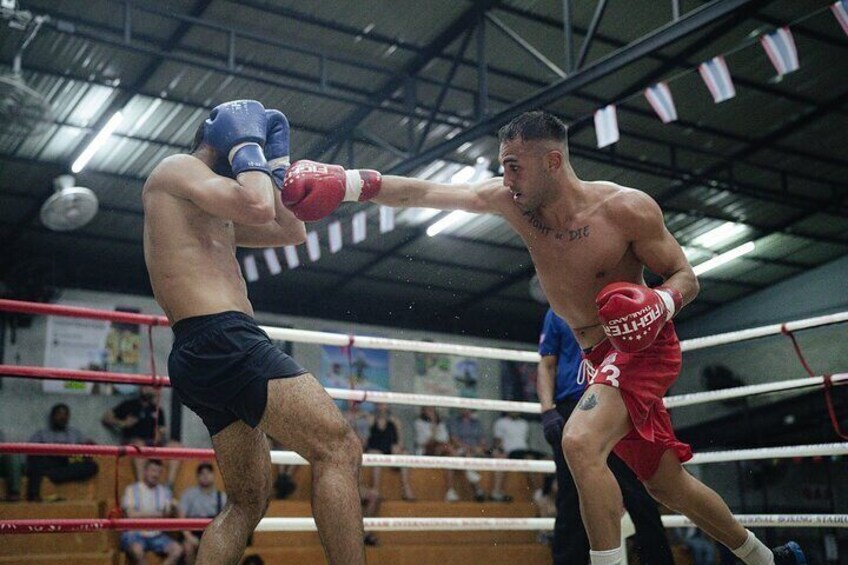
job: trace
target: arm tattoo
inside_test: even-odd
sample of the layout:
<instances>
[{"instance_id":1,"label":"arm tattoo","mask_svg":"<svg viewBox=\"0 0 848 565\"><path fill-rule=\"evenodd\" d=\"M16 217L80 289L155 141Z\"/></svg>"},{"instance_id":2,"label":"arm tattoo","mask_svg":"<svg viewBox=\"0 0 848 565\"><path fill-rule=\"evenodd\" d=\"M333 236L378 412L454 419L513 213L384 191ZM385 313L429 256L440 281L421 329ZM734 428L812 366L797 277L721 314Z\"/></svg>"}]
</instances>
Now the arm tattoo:
<instances>
[{"instance_id":1,"label":"arm tattoo","mask_svg":"<svg viewBox=\"0 0 848 565\"><path fill-rule=\"evenodd\" d=\"M581 400L578 406L579 409L586 411L590 410L597 406L598 402L596 397L594 393L592 393L582 399Z\"/></svg>"}]
</instances>

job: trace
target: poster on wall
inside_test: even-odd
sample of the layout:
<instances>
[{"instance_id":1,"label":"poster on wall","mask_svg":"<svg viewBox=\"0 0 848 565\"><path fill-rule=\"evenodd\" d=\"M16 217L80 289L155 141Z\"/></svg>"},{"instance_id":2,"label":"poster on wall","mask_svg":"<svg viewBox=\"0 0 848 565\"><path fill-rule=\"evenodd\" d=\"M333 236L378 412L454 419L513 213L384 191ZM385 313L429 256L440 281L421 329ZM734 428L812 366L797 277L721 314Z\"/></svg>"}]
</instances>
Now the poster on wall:
<instances>
[{"instance_id":1,"label":"poster on wall","mask_svg":"<svg viewBox=\"0 0 848 565\"><path fill-rule=\"evenodd\" d=\"M352 348L324 345L321 349L321 355L319 379L322 385L327 388L334 388L387 391L390 385L389 354L388 350ZM360 409L369 411L373 410L373 405L369 403L361 404ZM336 400L337 405L342 409L347 409L347 401Z\"/></svg>"},{"instance_id":2,"label":"poster on wall","mask_svg":"<svg viewBox=\"0 0 848 565\"><path fill-rule=\"evenodd\" d=\"M479 375L479 365L476 360L456 356L424 353L415 353L415 383L414 392L421 394L428 394L450 396L458 396L474 398L478 397L477 386Z\"/></svg>"},{"instance_id":3,"label":"poster on wall","mask_svg":"<svg viewBox=\"0 0 848 565\"><path fill-rule=\"evenodd\" d=\"M120 323L111 323L106 340L106 370L114 372L129 373L138 373L140 357L140 328L138 324ZM137 385L119 384L102 386L101 391L106 393L111 392L118 394L133 394L137 389ZM115 311L137 313L141 311L137 308L118 306Z\"/></svg>"},{"instance_id":4,"label":"poster on wall","mask_svg":"<svg viewBox=\"0 0 848 565\"><path fill-rule=\"evenodd\" d=\"M109 321L93 320L48 315L47 320L44 366L49 367L80 370L106 370L107 354L106 344L111 325ZM44 380L42 384L44 392L53 393L76 393L91 394L95 383Z\"/></svg>"},{"instance_id":5,"label":"poster on wall","mask_svg":"<svg viewBox=\"0 0 848 565\"><path fill-rule=\"evenodd\" d=\"M501 383L502 399L505 400L525 402L539 402L536 389L536 385L538 370L538 365L533 363L527 363L512 361L501 361ZM522 415L525 417L531 416L529 415Z\"/></svg>"}]
</instances>

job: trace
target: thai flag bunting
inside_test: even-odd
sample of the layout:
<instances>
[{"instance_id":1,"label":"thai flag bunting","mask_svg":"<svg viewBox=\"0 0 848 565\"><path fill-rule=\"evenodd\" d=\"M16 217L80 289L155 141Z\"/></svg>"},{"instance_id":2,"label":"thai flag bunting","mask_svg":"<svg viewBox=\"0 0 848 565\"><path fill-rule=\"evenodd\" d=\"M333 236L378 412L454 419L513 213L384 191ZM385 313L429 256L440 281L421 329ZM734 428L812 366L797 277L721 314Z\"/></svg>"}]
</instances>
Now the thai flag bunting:
<instances>
[{"instance_id":1,"label":"thai flag bunting","mask_svg":"<svg viewBox=\"0 0 848 565\"><path fill-rule=\"evenodd\" d=\"M645 97L664 124L676 121L678 117L672 94L666 82L659 82L650 87L645 90Z\"/></svg>"},{"instance_id":2,"label":"thai flag bunting","mask_svg":"<svg viewBox=\"0 0 848 565\"><path fill-rule=\"evenodd\" d=\"M311 261L315 262L319 260L321 256L320 243L319 244L318 232L312 231L307 234L306 246L308 255Z\"/></svg>"},{"instance_id":3,"label":"thai flag bunting","mask_svg":"<svg viewBox=\"0 0 848 565\"><path fill-rule=\"evenodd\" d=\"M848 35L848 0L839 0L831 6L831 9L846 35Z\"/></svg>"},{"instance_id":4,"label":"thai flag bunting","mask_svg":"<svg viewBox=\"0 0 848 565\"><path fill-rule=\"evenodd\" d=\"M797 49L791 32L788 27L783 27L771 33L763 35L759 40L780 77L799 69L799 62Z\"/></svg>"},{"instance_id":5,"label":"thai flag bunting","mask_svg":"<svg viewBox=\"0 0 848 565\"><path fill-rule=\"evenodd\" d=\"M289 269L294 269L298 267L300 263L296 247L291 245L284 247L284 253L287 265Z\"/></svg>"},{"instance_id":6,"label":"thai flag bunting","mask_svg":"<svg viewBox=\"0 0 848 565\"><path fill-rule=\"evenodd\" d=\"M352 239L354 244L361 242L366 238L366 230L367 218L365 210L354 214L352 218Z\"/></svg>"},{"instance_id":7,"label":"thai flag bunting","mask_svg":"<svg viewBox=\"0 0 848 565\"><path fill-rule=\"evenodd\" d=\"M341 223L339 221L335 221L329 225L328 228L329 248L331 253L336 253L343 248Z\"/></svg>"},{"instance_id":8,"label":"thai flag bunting","mask_svg":"<svg viewBox=\"0 0 848 565\"><path fill-rule=\"evenodd\" d=\"M259 279L258 270L255 258L252 254L245 257L243 264L244 268L245 276L248 282L254 282Z\"/></svg>"},{"instance_id":9,"label":"thai flag bunting","mask_svg":"<svg viewBox=\"0 0 848 565\"><path fill-rule=\"evenodd\" d=\"M395 219L394 208L386 206L380 206L380 233L385 233L394 230L395 226Z\"/></svg>"},{"instance_id":10,"label":"thai flag bunting","mask_svg":"<svg viewBox=\"0 0 848 565\"><path fill-rule=\"evenodd\" d=\"M267 266L271 275L276 275L282 272L282 268L277 255L275 249L271 248L266 248L263 252Z\"/></svg>"},{"instance_id":11,"label":"thai flag bunting","mask_svg":"<svg viewBox=\"0 0 848 565\"><path fill-rule=\"evenodd\" d=\"M609 105L596 111L594 117L598 148L602 148L613 144L619 140L619 132L615 105Z\"/></svg>"},{"instance_id":12,"label":"thai flag bunting","mask_svg":"<svg viewBox=\"0 0 848 565\"><path fill-rule=\"evenodd\" d=\"M736 93L726 62L723 56L718 56L710 60L699 65L699 73L713 96L715 103L719 103L735 97Z\"/></svg>"}]
</instances>

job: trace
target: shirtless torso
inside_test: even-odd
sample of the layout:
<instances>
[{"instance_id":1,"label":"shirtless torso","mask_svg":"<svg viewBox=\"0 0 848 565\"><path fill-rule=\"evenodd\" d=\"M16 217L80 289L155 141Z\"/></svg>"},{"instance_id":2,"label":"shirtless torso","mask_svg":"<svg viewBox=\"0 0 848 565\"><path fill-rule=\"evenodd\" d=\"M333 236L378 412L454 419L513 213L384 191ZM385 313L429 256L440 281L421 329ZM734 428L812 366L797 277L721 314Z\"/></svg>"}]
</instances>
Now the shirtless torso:
<instances>
[{"instance_id":1,"label":"shirtless torso","mask_svg":"<svg viewBox=\"0 0 848 565\"><path fill-rule=\"evenodd\" d=\"M275 217L264 224L255 223L263 217L251 210L252 197L249 193L254 187L243 187L231 179L217 176L199 159L188 155L178 155L165 159L153 172L144 186L143 197L145 214L144 237L144 251L154 296L172 323L190 317L226 311L238 311L253 316L253 311L236 257L236 246L278 246L302 241L304 227L279 202L267 176L262 173L245 173L246 178L254 175L260 197L274 200ZM255 225L236 224L238 218ZM219 194L225 202L211 202Z\"/></svg>"}]
</instances>

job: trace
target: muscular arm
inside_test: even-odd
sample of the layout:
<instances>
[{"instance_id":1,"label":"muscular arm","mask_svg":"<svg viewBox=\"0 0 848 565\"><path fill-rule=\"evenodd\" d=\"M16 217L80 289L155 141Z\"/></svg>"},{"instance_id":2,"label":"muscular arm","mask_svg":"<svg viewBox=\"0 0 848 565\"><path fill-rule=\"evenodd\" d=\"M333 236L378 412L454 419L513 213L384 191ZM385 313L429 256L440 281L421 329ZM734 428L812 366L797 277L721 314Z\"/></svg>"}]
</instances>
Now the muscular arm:
<instances>
[{"instance_id":1,"label":"muscular arm","mask_svg":"<svg viewBox=\"0 0 848 565\"><path fill-rule=\"evenodd\" d=\"M554 398L556 379L556 373L558 360L558 356L554 355L547 355L542 357L538 366L536 385L537 394L541 404L541 410L544 412L555 407Z\"/></svg>"},{"instance_id":2,"label":"muscular arm","mask_svg":"<svg viewBox=\"0 0 848 565\"><path fill-rule=\"evenodd\" d=\"M501 178L495 178L480 183L455 185L436 183L419 179L395 176L384 176L382 180L382 188L373 201L383 205L397 207L423 207L450 210L458 209L476 213L498 213L497 193L501 191L506 191Z\"/></svg>"},{"instance_id":3,"label":"muscular arm","mask_svg":"<svg viewBox=\"0 0 848 565\"><path fill-rule=\"evenodd\" d=\"M275 216L273 220L261 225L251 225L235 224L235 233L236 245L240 247L278 247L288 245L298 245L306 240L306 230L303 222L297 219L292 212L283 205L279 197L276 194L274 200Z\"/></svg>"},{"instance_id":4,"label":"muscular arm","mask_svg":"<svg viewBox=\"0 0 848 565\"><path fill-rule=\"evenodd\" d=\"M201 160L189 155L174 155L163 160L152 172L146 183L145 190L161 190L191 201L200 208L209 214L244 225L260 225L269 223L274 219L275 211L274 201L277 195L269 175L259 171L250 171L240 174L236 180L220 176L211 171Z\"/></svg>"},{"instance_id":5,"label":"muscular arm","mask_svg":"<svg viewBox=\"0 0 848 565\"><path fill-rule=\"evenodd\" d=\"M663 277L664 285L672 287L682 294L684 306L692 301L699 293L699 282L681 247L665 226L661 210L657 203L647 194L633 190L628 196L626 216L630 221L632 233L631 245L636 257L651 271Z\"/></svg>"}]
</instances>

